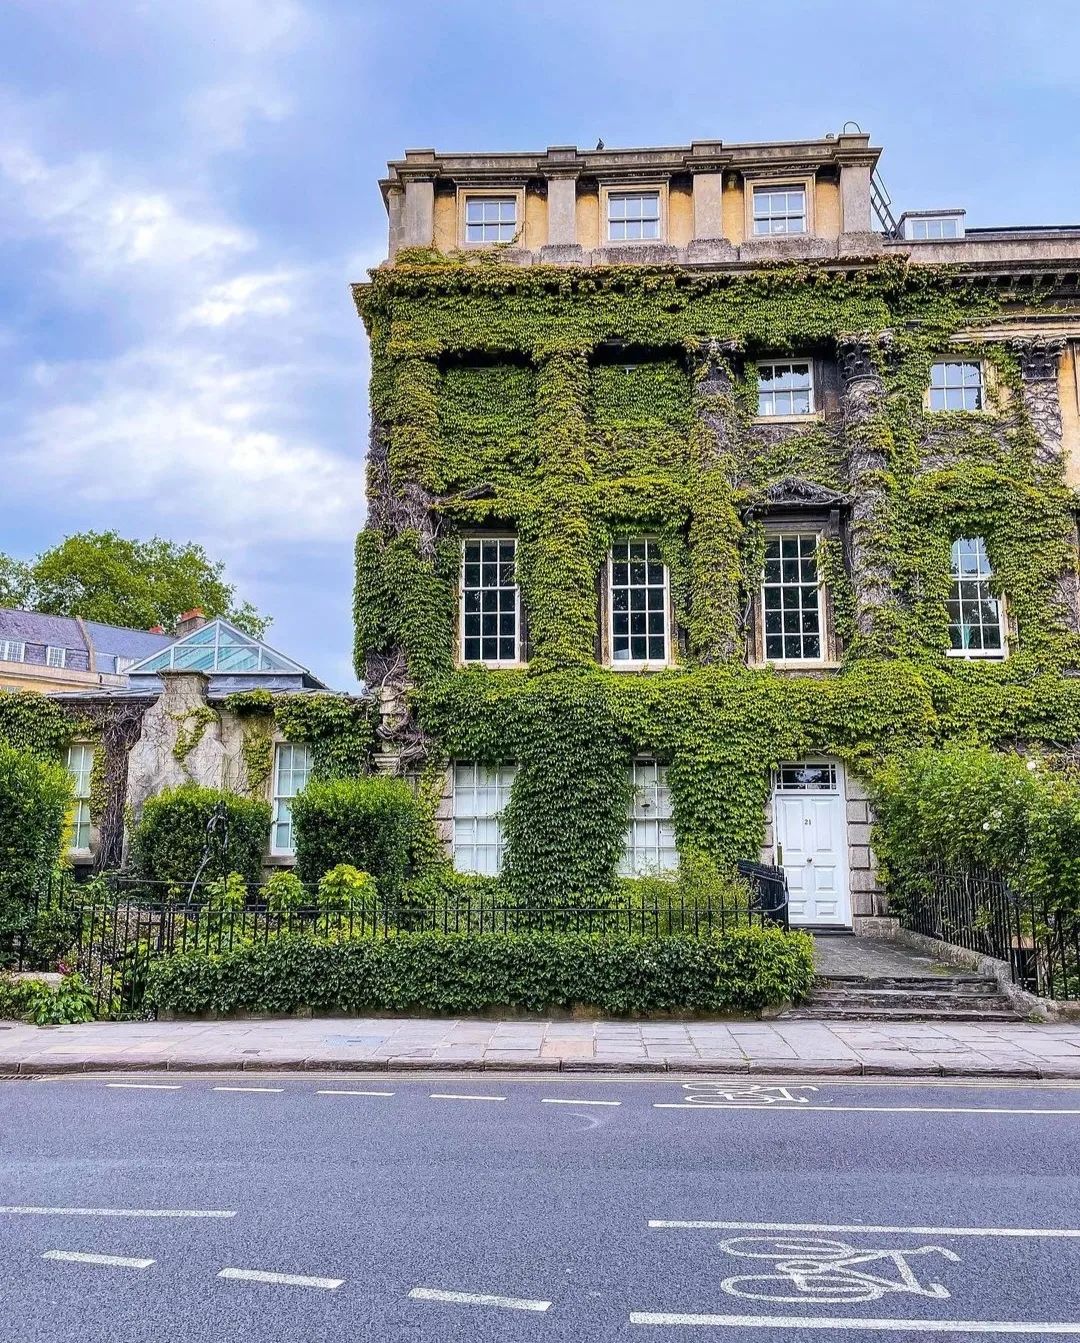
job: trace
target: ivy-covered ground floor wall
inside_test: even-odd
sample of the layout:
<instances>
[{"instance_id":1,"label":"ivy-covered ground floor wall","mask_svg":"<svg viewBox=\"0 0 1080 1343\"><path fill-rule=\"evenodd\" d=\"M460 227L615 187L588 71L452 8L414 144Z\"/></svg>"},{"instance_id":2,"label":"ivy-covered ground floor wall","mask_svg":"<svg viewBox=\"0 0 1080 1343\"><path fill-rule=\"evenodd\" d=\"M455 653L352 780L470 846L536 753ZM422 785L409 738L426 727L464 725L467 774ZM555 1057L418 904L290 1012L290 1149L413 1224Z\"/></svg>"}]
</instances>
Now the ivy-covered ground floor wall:
<instances>
[{"instance_id":1,"label":"ivy-covered ground floor wall","mask_svg":"<svg viewBox=\"0 0 1080 1343\"><path fill-rule=\"evenodd\" d=\"M880 932L888 908L872 847L873 797L883 770L916 748L979 741L1009 753L1022 749L1054 768L1066 768L1080 731L1080 681L1028 666L958 665L940 672L898 660L851 665L845 671L808 676L727 666L630 675L594 670L545 673L463 670L409 693L413 728L424 735L427 775L442 839L459 867L500 868L500 880L511 893L527 899L603 899L651 845L663 866L675 846L680 867L703 860L721 870L740 859L783 860L797 917L802 923L853 923L858 932ZM667 838L649 828L671 819ZM383 750L393 752L392 732L385 734ZM836 889L835 908L825 897Z\"/></svg>"}]
</instances>

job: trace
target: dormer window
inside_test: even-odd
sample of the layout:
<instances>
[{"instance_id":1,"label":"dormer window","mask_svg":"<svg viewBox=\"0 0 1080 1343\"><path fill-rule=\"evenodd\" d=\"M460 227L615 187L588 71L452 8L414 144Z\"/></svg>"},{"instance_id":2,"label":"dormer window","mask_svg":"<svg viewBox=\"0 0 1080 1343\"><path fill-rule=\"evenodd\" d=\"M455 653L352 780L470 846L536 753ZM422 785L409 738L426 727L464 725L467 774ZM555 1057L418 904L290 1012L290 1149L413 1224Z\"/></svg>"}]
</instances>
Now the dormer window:
<instances>
[{"instance_id":1,"label":"dormer window","mask_svg":"<svg viewBox=\"0 0 1080 1343\"><path fill-rule=\"evenodd\" d=\"M607 240L614 242L659 240L661 236L661 199L659 190L642 190L638 191L614 191L607 194Z\"/></svg>"},{"instance_id":2,"label":"dormer window","mask_svg":"<svg viewBox=\"0 0 1080 1343\"><path fill-rule=\"evenodd\" d=\"M465 203L465 242L470 245L505 244L513 242L519 231L518 212L518 198L514 195L492 195L488 196L467 196Z\"/></svg>"},{"instance_id":3,"label":"dormer window","mask_svg":"<svg viewBox=\"0 0 1080 1343\"><path fill-rule=\"evenodd\" d=\"M959 237L958 221L953 217L929 217L912 219L908 221L911 232L909 236L914 240L929 240L952 239Z\"/></svg>"},{"instance_id":4,"label":"dormer window","mask_svg":"<svg viewBox=\"0 0 1080 1343\"><path fill-rule=\"evenodd\" d=\"M761 186L753 188L753 231L754 235L803 234L807 232L806 188L802 185L785 186Z\"/></svg>"},{"instance_id":5,"label":"dormer window","mask_svg":"<svg viewBox=\"0 0 1080 1343\"><path fill-rule=\"evenodd\" d=\"M923 241L961 240L964 236L964 224L965 212L961 210L949 210L947 211L906 212L901 217L901 233L904 240Z\"/></svg>"}]
</instances>

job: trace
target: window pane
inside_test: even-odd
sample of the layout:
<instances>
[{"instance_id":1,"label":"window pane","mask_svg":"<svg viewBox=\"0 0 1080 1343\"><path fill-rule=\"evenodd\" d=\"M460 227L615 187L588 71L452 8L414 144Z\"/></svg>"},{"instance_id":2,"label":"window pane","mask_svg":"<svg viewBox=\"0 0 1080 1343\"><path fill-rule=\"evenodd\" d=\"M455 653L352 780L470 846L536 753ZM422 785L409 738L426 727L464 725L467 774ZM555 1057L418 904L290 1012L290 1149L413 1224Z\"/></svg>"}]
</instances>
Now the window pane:
<instances>
[{"instance_id":1,"label":"window pane","mask_svg":"<svg viewBox=\"0 0 1080 1343\"><path fill-rule=\"evenodd\" d=\"M463 544L463 559L461 575L461 619L462 657L465 662L512 663L519 659L519 603L515 575L515 538L469 538Z\"/></svg>"},{"instance_id":2,"label":"window pane","mask_svg":"<svg viewBox=\"0 0 1080 1343\"><path fill-rule=\"evenodd\" d=\"M628 811L624 850L618 869L622 876L640 876L674 871L678 867L667 766L654 760L638 759L631 764L630 779L632 790Z\"/></svg>"},{"instance_id":3,"label":"window pane","mask_svg":"<svg viewBox=\"0 0 1080 1343\"><path fill-rule=\"evenodd\" d=\"M488 766L471 762L455 764L453 768L453 862L456 870L494 876L501 870L504 844L501 817L509 798L516 767L511 764Z\"/></svg>"},{"instance_id":4,"label":"window pane","mask_svg":"<svg viewBox=\"0 0 1080 1343\"><path fill-rule=\"evenodd\" d=\"M655 540L643 538L627 538L612 545L609 564L609 592L611 659L617 662L667 661L667 571Z\"/></svg>"},{"instance_id":5,"label":"window pane","mask_svg":"<svg viewBox=\"0 0 1080 1343\"><path fill-rule=\"evenodd\" d=\"M766 557L762 581L762 604L765 657L770 660L818 660L822 657L820 591L817 567L817 534L791 533L767 538Z\"/></svg>"}]
</instances>

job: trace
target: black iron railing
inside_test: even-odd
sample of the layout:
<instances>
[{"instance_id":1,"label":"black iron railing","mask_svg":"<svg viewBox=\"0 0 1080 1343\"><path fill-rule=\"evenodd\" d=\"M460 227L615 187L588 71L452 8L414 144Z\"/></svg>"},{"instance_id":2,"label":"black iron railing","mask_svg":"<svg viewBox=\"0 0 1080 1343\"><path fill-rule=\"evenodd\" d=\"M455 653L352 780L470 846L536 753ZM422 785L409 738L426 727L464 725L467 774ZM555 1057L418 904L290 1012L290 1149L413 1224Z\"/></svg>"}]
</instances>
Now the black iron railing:
<instances>
[{"instance_id":1,"label":"black iron railing","mask_svg":"<svg viewBox=\"0 0 1080 1343\"><path fill-rule=\"evenodd\" d=\"M913 931L1007 963L1014 983L1039 996L1060 1000L1080 999L1080 919L1073 913L1052 907L1047 901L1015 890L999 874L979 869L953 871L931 864L924 888L917 892L906 892L900 914L902 924Z\"/></svg>"},{"instance_id":2,"label":"black iron railing","mask_svg":"<svg viewBox=\"0 0 1080 1343\"><path fill-rule=\"evenodd\" d=\"M240 945L263 942L291 932L345 940L424 930L474 934L544 932L626 933L660 937L673 935L710 936L742 927L787 925L786 891L781 870L747 864L745 891L692 898L675 886L614 895L603 901L547 903L512 900L502 891L482 886L435 897L367 900L336 907L320 900L316 887L305 888L301 902L285 910L268 903L259 887L249 887L242 898L226 898L202 885L193 890L114 874L87 887L64 880L54 881L27 911L21 927L0 946L0 962L21 970L76 970L90 983L100 1016L133 1016L142 1012L147 967L156 956L193 951L220 953Z\"/></svg>"}]
</instances>

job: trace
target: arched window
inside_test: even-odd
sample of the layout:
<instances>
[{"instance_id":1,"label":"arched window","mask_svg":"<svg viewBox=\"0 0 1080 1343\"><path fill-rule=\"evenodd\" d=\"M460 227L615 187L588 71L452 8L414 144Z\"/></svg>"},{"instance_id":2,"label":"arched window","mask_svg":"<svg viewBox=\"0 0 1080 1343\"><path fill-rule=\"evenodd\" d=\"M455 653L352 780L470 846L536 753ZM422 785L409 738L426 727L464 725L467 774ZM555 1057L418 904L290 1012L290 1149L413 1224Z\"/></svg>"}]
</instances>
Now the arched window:
<instances>
[{"instance_id":1,"label":"arched window","mask_svg":"<svg viewBox=\"0 0 1080 1343\"><path fill-rule=\"evenodd\" d=\"M967 657L1004 657L1006 652L1002 601L991 593L990 583L993 576L983 537L955 539L951 552L951 588L948 606L950 645L949 654Z\"/></svg>"}]
</instances>

